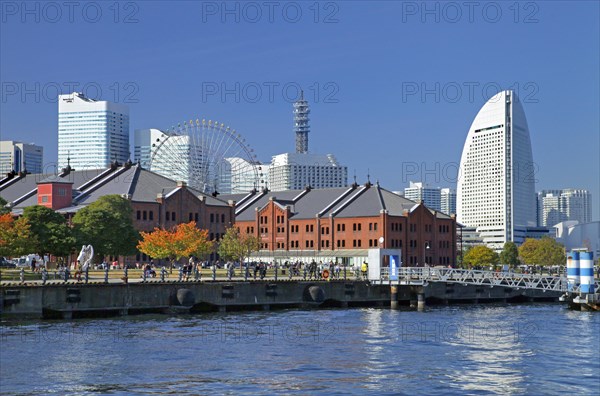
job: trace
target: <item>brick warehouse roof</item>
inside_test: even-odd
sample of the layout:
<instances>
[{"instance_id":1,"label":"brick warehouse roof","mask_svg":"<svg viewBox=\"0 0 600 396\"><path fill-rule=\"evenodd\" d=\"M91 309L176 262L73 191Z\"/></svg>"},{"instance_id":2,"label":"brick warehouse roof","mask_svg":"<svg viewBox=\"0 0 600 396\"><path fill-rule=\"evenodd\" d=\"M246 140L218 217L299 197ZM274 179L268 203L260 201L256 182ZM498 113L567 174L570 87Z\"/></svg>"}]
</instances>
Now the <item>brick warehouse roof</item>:
<instances>
[{"instance_id":1,"label":"brick warehouse roof","mask_svg":"<svg viewBox=\"0 0 600 396\"><path fill-rule=\"evenodd\" d=\"M126 164L122 166L112 166L107 169L100 169L64 172L57 174L38 174L16 175L12 179L7 178L0 180L0 196L11 204L13 213L18 214L26 207L37 204L37 184L61 181L73 183L73 205L57 211L65 213L75 212L95 201L100 197L105 195L116 194L130 197L133 202L155 202L158 194L168 195L180 188L177 182L134 164ZM212 206L228 206L227 202L205 194L192 188L187 187L194 195L204 197L206 204Z\"/></svg>"},{"instance_id":2,"label":"brick warehouse roof","mask_svg":"<svg viewBox=\"0 0 600 396\"><path fill-rule=\"evenodd\" d=\"M272 192L268 191L256 191L246 194L221 195L221 199L236 201L236 221L254 221L256 217L256 209L262 209L271 200L283 207L289 206L291 213L290 219L312 219L317 216L325 218L331 216L339 218L367 217L378 216L382 210L387 210L388 214L394 216L402 216L407 211L411 211L420 204L382 188L379 184L372 185L368 183L364 185L354 185L344 188L307 189L303 190L292 190ZM448 215L429 209L434 214L439 218L451 219Z\"/></svg>"}]
</instances>

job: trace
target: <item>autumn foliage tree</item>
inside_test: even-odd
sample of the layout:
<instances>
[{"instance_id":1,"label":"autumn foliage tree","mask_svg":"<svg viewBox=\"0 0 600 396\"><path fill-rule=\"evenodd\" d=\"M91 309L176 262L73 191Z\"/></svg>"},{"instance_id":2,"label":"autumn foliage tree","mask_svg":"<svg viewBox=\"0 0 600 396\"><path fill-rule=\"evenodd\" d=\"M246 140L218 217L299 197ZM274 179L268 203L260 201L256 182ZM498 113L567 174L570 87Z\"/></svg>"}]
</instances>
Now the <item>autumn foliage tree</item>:
<instances>
[{"instance_id":1,"label":"autumn foliage tree","mask_svg":"<svg viewBox=\"0 0 600 396\"><path fill-rule=\"evenodd\" d=\"M137 249L150 257L158 259L174 259L176 256L173 240L173 233L163 228L154 228L154 231L148 233L144 232L140 232L141 239L137 246Z\"/></svg>"},{"instance_id":2,"label":"autumn foliage tree","mask_svg":"<svg viewBox=\"0 0 600 396\"><path fill-rule=\"evenodd\" d=\"M196 257L203 257L211 253L214 248L213 242L209 240L207 230L198 229L195 222L192 222L180 224L175 228L173 242L175 246L175 250L178 258L195 256Z\"/></svg>"},{"instance_id":3,"label":"autumn foliage tree","mask_svg":"<svg viewBox=\"0 0 600 396\"><path fill-rule=\"evenodd\" d=\"M15 220L10 213L0 215L0 256L14 257L29 253L31 233L30 230L30 226L26 219L22 217L16 220Z\"/></svg>"},{"instance_id":4,"label":"autumn foliage tree","mask_svg":"<svg viewBox=\"0 0 600 396\"><path fill-rule=\"evenodd\" d=\"M162 228L155 228L151 233L141 232L142 239L137 246L139 251L153 258L160 259L168 259L172 261L178 260L184 257L192 257L190 256L202 257L213 251L213 243L208 238L208 230L197 229L195 221L178 225L170 230Z\"/></svg>"}]
</instances>

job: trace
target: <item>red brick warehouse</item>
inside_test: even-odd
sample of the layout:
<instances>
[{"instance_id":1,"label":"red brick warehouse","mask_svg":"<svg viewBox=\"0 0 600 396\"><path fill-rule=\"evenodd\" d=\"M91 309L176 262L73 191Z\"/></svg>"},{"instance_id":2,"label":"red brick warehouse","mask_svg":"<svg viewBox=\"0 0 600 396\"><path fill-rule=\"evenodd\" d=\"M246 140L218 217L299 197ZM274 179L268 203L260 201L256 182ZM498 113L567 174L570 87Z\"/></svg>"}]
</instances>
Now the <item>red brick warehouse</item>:
<instances>
[{"instance_id":1,"label":"red brick warehouse","mask_svg":"<svg viewBox=\"0 0 600 396\"><path fill-rule=\"evenodd\" d=\"M329 255L333 252L339 252L341 256L349 257L348 251L353 251L356 256L366 255L367 249L376 247L401 249L403 265L411 266L455 264L456 254L456 223L455 218L427 208L423 203L416 203L382 188L377 184L367 184L360 186L356 184L343 188L292 190L275 192L255 191L246 195L231 195L220 197L236 201L235 225L244 233L260 237L262 253L273 252L282 257L301 257Z\"/></svg>"}]
</instances>

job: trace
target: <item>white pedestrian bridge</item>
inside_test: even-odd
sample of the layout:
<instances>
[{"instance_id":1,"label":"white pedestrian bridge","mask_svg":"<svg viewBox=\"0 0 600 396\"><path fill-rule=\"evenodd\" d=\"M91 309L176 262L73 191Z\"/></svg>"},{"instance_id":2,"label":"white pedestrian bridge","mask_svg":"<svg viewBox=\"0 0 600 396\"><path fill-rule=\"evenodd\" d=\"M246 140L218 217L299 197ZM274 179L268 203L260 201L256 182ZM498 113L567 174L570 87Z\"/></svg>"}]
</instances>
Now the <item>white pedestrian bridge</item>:
<instances>
[{"instance_id":1,"label":"white pedestrian bridge","mask_svg":"<svg viewBox=\"0 0 600 396\"><path fill-rule=\"evenodd\" d=\"M510 272L501 272L478 270L446 268L418 267L401 267L396 269L397 273L397 280L390 280L389 267L382 267L380 273L380 279L376 280L370 279L372 283L399 285L421 285L425 286L430 282L441 282L488 286L491 287L497 286L517 289L535 289L547 291L567 292L567 278L563 276L558 277L533 274L525 274ZM579 285L576 285L572 291L574 293L579 293ZM598 282L597 280L595 290L598 290Z\"/></svg>"}]
</instances>

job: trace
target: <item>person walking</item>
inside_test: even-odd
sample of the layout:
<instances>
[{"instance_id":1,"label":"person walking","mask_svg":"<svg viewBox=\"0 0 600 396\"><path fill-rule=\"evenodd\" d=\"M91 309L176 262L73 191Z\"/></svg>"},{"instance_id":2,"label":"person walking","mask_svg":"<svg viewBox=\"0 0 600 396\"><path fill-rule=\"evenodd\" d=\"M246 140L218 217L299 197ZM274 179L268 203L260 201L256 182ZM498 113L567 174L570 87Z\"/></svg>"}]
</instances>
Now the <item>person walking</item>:
<instances>
[{"instance_id":1,"label":"person walking","mask_svg":"<svg viewBox=\"0 0 600 396\"><path fill-rule=\"evenodd\" d=\"M368 267L368 263L365 261L364 260L361 266L361 271L363 278L364 279L366 280L367 279Z\"/></svg>"}]
</instances>

